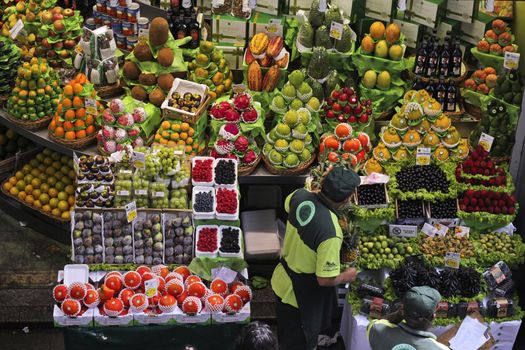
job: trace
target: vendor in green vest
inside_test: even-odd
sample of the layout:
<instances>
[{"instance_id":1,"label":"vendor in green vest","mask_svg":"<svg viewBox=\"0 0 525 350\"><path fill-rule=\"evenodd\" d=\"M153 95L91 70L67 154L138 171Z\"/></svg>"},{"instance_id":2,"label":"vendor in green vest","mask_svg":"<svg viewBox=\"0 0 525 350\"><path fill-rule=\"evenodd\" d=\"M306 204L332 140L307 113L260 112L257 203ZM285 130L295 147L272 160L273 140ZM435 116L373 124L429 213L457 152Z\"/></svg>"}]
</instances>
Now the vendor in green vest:
<instances>
[{"instance_id":1,"label":"vendor in green vest","mask_svg":"<svg viewBox=\"0 0 525 350\"><path fill-rule=\"evenodd\" d=\"M272 288L277 297L278 340L280 350L310 350L316 347L319 334L330 326L332 318L332 311L338 305L335 286L354 281L357 273L355 267L340 271L340 253L343 237L342 229L339 223L339 209L346 204L349 198L360 183L360 177L352 170L341 167L334 167L323 179L320 193L314 193L304 189L297 190L285 199L285 206L288 216L281 261L276 268L271 279Z\"/></svg>"},{"instance_id":2,"label":"vendor in green vest","mask_svg":"<svg viewBox=\"0 0 525 350\"><path fill-rule=\"evenodd\" d=\"M442 297L437 290L426 286L412 287L405 295L402 308L386 317L386 319L372 321L367 328L367 336L369 340L371 348L375 350L446 350L450 348L436 341L436 336L427 330L431 328L435 315L436 307Z\"/></svg>"}]
</instances>

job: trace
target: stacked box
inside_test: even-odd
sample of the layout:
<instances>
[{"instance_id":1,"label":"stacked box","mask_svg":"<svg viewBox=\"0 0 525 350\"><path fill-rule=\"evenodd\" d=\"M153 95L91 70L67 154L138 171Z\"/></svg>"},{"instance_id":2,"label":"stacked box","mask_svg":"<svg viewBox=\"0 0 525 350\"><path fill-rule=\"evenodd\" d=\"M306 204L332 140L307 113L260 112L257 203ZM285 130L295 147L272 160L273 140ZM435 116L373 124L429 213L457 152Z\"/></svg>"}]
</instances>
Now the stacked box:
<instances>
[{"instance_id":1,"label":"stacked box","mask_svg":"<svg viewBox=\"0 0 525 350\"><path fill-rule=\"evenodd\" d=\"M392 16L397 5L397 1L391 0L366 0L365 7L365 15L372 18L383 21L389 22Z\"/></svg>"},{"instance_id":2,"label":"stacked box","mask_svg":"<svg viewBox=\"0 0 525 350\"><path fill-rule=\"evenodd\" d=\"M446 8L445 9L446 1L444 0L407 0L407 8L405 13L405 17L410 20L428 27L435 28L438 24L439 19L442 17L445 12Z\"/></svg>"},{"instance_id":3,"label":"stacked box","mask_svg":"<svg viewBox=\"0 0 525 350\"><path fill-rule=\"evenodd\" d=\"M281 12L282 2L279 0L257 0L256 4L255 9L258 12L267 14L272 15L279 15Z\"/></svg>"},{"instance_id":4,"label":"stacked box","mask_svg":"<svg viewBox=\"0 0 525 350\"><path fill-rule=\"evenodd\" d=\"M278 16L273 16L265 13L255 12L249 21L248 26L248 40L253 37L257 33L266 33L269 37L280 36L284 36L284 28L285 18Z\"/></svg>"},{"instance_id":5,"label":"stacked box","mask_svg":"<svg viewBox=\"0 0 525 350\"><path fill-rule=\"evenodd\" d=\"M228 15L212 15L212 41L223 44L224 43L233 44L236 46L240 46L244 47L246 45L247 35L247 20Z\"/></svg>"}]
</instances>

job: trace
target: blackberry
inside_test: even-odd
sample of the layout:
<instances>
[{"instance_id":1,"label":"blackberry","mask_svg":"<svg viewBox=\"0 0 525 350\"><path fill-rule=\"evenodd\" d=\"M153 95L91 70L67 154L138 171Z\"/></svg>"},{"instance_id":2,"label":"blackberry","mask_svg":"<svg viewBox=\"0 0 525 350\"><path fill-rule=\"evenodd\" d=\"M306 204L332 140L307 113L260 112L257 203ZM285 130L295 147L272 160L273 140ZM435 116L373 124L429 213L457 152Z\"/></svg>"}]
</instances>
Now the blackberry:
<instances>
[{"instance_id":1,"label":"blackberry","mask_svg":"<svg viewBox=\"0 0 525 350\"><path fill-rule=\"evenodd\" d=\"M221 232L222 236L220 244L220 252L225 253L240 253L239 230L235 228L229 227L226 228L223 228Z\"/></svg>"},{"instance_id":2,"label":"blackberry","mask_svg":"<svg viewBox=\"0 0 525 350\"><path fill-rule=\"evenodd\" d=\"M423 206L421 200L408 200L406 201L398 201L398 217L401 219L416 218L420 218L424 217Z\"/></svg>"},{"instance_id":3,"label":"blackberry","mask_svg":"<svg viewBox=\"0 0 525 350\"><path fill-rule=\"evenodd\" d=\"M426 190L429 192L436 192L449 193L449 183L445 173L436 165L432 164L427 166L418 166L418 165L405 168L400 171L396 174L396 179L400 190L404 192L416 192L419 190Z\"/></svg>"},{"instance_id":4,"label":"blackberry","mask_svg":"<svg viewBox=\"0 0 525 350\"><path fill-rule=\"evenodd\" d=\"M370 185L362 185L357 188L358 200L358 205L366 206L371 205L386 204L386 192L383 184L374 184Z\"/></svg>"},{"instance_id":5,"label":"blackberry","mask_svg":"<svg viewBox=\"0 0 525 350\"><path fill-rule=\"evenodd\" d=\"M236 180L236 172L235 167L236 167L235 163L231 160L219 160L216 165L215 170L215 180L216 184L221 185L231 185L235 184Z\"/></svg>"},{"instance_id":6,"label":"blackberry","mask_svg":"<svg viewBox=\"0 0 525 350\"><path fill-rule=\"evenodd\" d=\"M444 200L435 202L430 204L431 217L437 219L448 219L457 217L457 203L456 199L446 199Z\"/></svg>"},{"instance_id":7,"label":"blackberry","mask_svg":"<svg viewBox=\"0 0 525 350\"><path fill-rule=\"evenodd\" d=\"M194 210L196 212L210 212L214 211L214 206L212 190L207 192L200 192L196 193L195 197Z\"/></svg>"}]
</instances>

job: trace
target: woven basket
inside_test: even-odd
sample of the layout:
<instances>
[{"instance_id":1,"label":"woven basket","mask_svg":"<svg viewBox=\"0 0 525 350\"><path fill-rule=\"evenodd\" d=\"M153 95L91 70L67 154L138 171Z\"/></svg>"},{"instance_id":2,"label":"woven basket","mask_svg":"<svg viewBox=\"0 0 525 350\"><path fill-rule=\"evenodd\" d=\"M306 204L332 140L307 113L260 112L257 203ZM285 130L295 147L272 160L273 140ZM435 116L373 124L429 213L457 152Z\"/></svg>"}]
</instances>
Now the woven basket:
<instances>
[{"instance_id":1,"label":"woven basket","mask_svg":"<svg viewBox=\"0 0 525 350\"><path fill-rule=\"evenodd\" d=\"M106 99L118 96L123 94L124 90L122 86L118 83L117 83L105 86L100 86L96 87L97 95L99 97L103 99Z\"/></svg>"},{"instance_id":2,"label":"woven basket","mask_svg":"<svg viewBox=\"0 0 525 350\"><path fill-rule=\"evenodd\" d=\"M54 142L65 146L71 149L73 149L77 150L82 149L86 147L96 140L96 134L77 140L69 141L70 140L65 140L55 137L52 133L48 133L48 138Z\"/></svg>"},{"instance_id":3,"label":"woven basket","mask_svg":"<svg viewBox=\"0 0 525 350\"><path fill-rule=\"evenodd\" d=\"M305 173L309 168L314 161L316 156L314 153L309 160L305 162L300 163L298 167L291 169L282 169L274 167L267 158L263 154L262 159L265 167L271 174L276 175L300 175Z\"/></svg>"},{"instance_id":4,"label":"woven basket","mask_svg":"<svg viewBox=\"0 0 525 350\"><path fill-rule=\"evenodd\" d=\"M47 117L40 119L36 121L23 121L19 119L15 118L8 114L7 116L10 121L17 125L22 127L27 130L37 130L45 128L48 126L52 119L52 117Z\"/></svg>"},{"instance_id":5,"label":"woven basket","mask_svg":"<svg viewBox=\"0 0 525 350\"><path fill-rule=\"evenodd\" d=\"M6 182L2 183L2 187L1 190L3 194L30 208L42 214L43 215L59 222L66 223L71 221L69 220L65 220L61 218L53 216L39 208L37 208L25 202L20 200L19 198L12 195L6 191L5 192L4 187L3 185Z\"/></svg>"},{"instance_id":6,"label":"woven basket","mask_svg":"<svg viewBox=\"0 0 525 350\"><path fill-rule=\"evenodd\" d=\"M260 154L259 156L253 164L248 166L239 166L238 171L238 176L247 176L254 172L255 170L258 166L261 160L262 156Z\"/></svg>"},{"instance_id":7,"label":"woven basket","mask_svg":"<svg viewBox=\"0 0 525 350\"><path fill-rule=\"evenodd\" d=\"M14 170L17 164L17 156L15 155L4 160L0 161L0 173L6 173L10 172ZM34 148L19 154L18 157L18 162L29 162L36 154L42 150L41 146Z\"/></svg>"}]
</instances>

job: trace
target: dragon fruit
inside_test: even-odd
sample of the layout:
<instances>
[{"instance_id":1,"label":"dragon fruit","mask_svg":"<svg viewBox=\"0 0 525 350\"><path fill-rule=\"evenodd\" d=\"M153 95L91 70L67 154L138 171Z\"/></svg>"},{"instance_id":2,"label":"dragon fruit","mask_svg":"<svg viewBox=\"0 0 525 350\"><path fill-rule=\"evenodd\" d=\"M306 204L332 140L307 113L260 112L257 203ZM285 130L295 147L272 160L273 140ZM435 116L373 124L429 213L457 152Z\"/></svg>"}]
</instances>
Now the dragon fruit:
<instances>
[{"instance_id":1,"label":"dragon fruit","mask_svg":"<svg viewBox=\"0 0 525 350\"><path fill-rule=\"evenodd\" d=\"M125 113L118 117L117 122L120 125L124 127L130 127L134 124L134 120L133 116L129 113Z\"/></svg>"},{"instance_id":2,"label":"dragon fruit","mask_svg":"<svg viewBox=\"0 0 525 350\"><path fill-rule=\"evenodd\" d=\"M242 159L242 163L247 164L251 164L256 161L257 157L257 154L252 150L248 150Z\"/></svg>"},{"instance_id":3,"label":"dragon fruit","mask_svg":"<svg viewBox=\"0 0 525 350\"><path fill-rule=\"evenodd\" d=\"M114 124L116 120L114 116L110 110L109 109L105 109L103 112L102 118L104 123L106 124L110 124L110 125Z\"/></svg>"},{"instance_id":4,"label":"dragon fruit","mask_svg":"<svg viewBox=\"0 0 525 350\"><path fill-rule=\"evenodd\" d=\"M102 142L104 140L103 137L102 130L99 130L96 135L96 138L98 142Z\"/></svg>"},{"instance_id":5,"label":"dragon fruit","mask_svg":"<svg viewBox=\"0 0 525 350\"><path fill-rule=\"evenodd\" d=\"M214 158L222 158L222 154L221 156L215 149L212 149L210 153L210 156Z\"/></svg>"},{"instance_id":6,"label":"dragon fruit","mask_svg":"<svg viewBox=\"0 0 525 350\"><path fill-rule=\"evenodd\" d=\"M139 137L133 141L132 144L133 148L140 147L144 146L144 140L140 137Z\"/></svg>"},{"instance_id":7,"label":"dragon fruit","mask_svg":"<svg viewBox=\"0 0 525 350\"><path fill-rule=\"evenodd\" d=\"M226 120L226 121L231 122L235 122L233 123L239 122L239 121L241 117L239 112L235 110L231 109L224 112L224 116Z\"/></svg>"},{"instance_id":8,"label":"dragon fruit","mask_svg":"<svg viewBox=\"0 0 525 350\"><path fill-rule=\"evenodd\" d=\"M115 134L116 132L114 128L110 126L106 125L105 125L101 131L102 135L102 136L105 140L109 140L115 138Z\"/></svg>"},{"instance_id":9,"label":"dragon fruit","mask_svg":"<svg viewBox=\"0 0 525 350\"><path fill-rule=\"evenodd\" d=\"M246 123L254 123L257 121L258 115L257 111L252 107L248 108L250 109L245 110L242 114L242 120Z\"/></svg>"},{"instance_id":10,"label":"dragon fruit","mask_svg":"<svg viewBox=\"0 0 525 350\"><path fill-rule=\"evenodd\" d=\"M218 140L217 140L214 146L215 149L219 154L224 155L230 153L234 148L234 144L230 141L224 139L220 139Z\"/></svg>"},{"instance_id":11,"label":"dragon fruit","mask_svg":"<svg viewBox=\"0 0 525 350\"><path fill-rule=\"evenodd\" d=\"M136 125L134 125L127 133L129 137L134 139L138 137L140 134L140 128Z\"/></svg>"},{"instance_id":12,"label":"dragon fruit","mask_svg":"<svg viewBox=\"0 0 525 350\"><path fill-rule=\"evenodd\" d=\"M239 136L235 142L234 147L235 145L235 150L240 153L245 153L249 146L249 141L245 136L241 135L242 136Z\"/></svg>"},{"instance_id":13,"label":"dragon fruit","mask_svg":"<svg viewBox=\"0 0 525 350\"><path fill-rule=\"evenodd\" d=\"M117 150L117 146L115 142L116 141L111 140L104 142L104 151L108 153L113 153Z\"/></svg>"},{"instance_id":14,"label":"dragon fruit","mask_svg":"<svg viewBox=\"0 0 525 350\"><path fill-rule=\"evenodd\" d=\"M124 112L125 108L123 101L119 99L112 99L114 100L110 101L109 107L111 111L112 112L116 114Z\"/></svg>"},{"instance_id":15,"label":"dragon fruit","mask_svg":"<svg viewBox=\"0 0 525 350\"><path fill-rule=\"evenodd\" d=\"M234 107L240 110L244 110L251 106L251 96L247 94L239 94L235 96L233 100Z\"/></svg>"},{"instance_id":16,"label":"dragon fruit","mask_svg":"<svg viewBox=\"0 0 525 350\"><path fill-rule=\"evenodd\" d=\"M147 116L147 114L143 107L138 107L134 109L133 114L133 118L135 123L140 123L146 120Z\"/></svg>"},{"instance_id":17,"label":"dragon fruit","mask_svg":"<svg viewBox=\"0 0 525 350\"><path fill-rule=\"evenodd\" d=\"M123 129L117 129L115 133L115 138L117 142L121 143L126 139L127 135L126 131Z\"/></svg>"},{"instance_id":18,"label":"dragon fruit","mask_svg":"<svg viewBox=\"0 0 525 350\"><path fill-rule=\"evenodd\" d=\"M239 127L235 124L231 123L227 123L220 128L219 135L223 138L229 140L233 140L237 138L240 132Z\"/></svg>"},{"instance_id":19,"label":"dragon fruit","mask_svg":"<svg viewBox=\"0 0 525 350\"><path fill-rule=\"evenodd\" d=\"M122 144L117 144L116 149L118 151L122 151L126 149L126 145Z\"/></svg>"}]
</instances>

